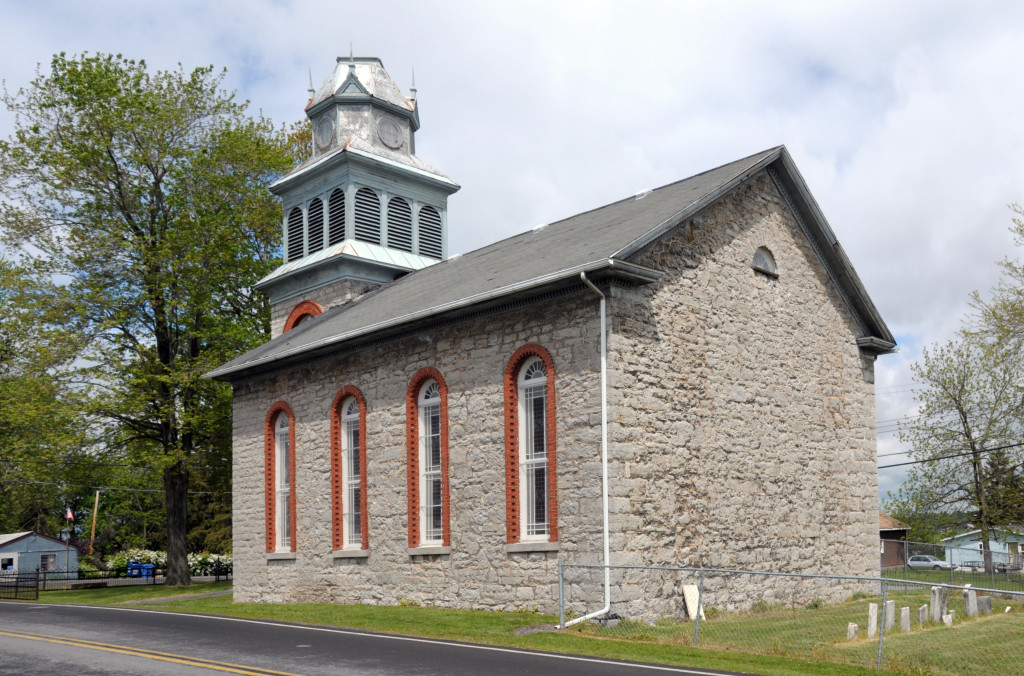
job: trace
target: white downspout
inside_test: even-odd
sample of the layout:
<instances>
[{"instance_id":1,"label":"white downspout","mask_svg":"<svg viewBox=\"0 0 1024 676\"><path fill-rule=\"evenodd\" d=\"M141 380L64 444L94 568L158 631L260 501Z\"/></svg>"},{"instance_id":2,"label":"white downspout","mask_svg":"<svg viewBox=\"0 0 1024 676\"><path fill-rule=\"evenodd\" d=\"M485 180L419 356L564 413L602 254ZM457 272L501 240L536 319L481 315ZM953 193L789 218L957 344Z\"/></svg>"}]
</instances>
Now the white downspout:
<instances>
[{"instance_id":1,"label":"white downspout","mask_svg":"<svg viewBox=\"0 0 1024 676\"><path fill-rule=\"evenodd\" d=\"M610 586L609 523L608 467L607 390L607 337L606 296L586 276L585 272L580 272L580 279L600 296L600 341L601 363L600 381L601 385L601 444L602 490L603 539L604 585L604 596L605 604L602 609L564 623L562 629L577 623L607 614L610 610Z\"/></svg>"}]
</instances>

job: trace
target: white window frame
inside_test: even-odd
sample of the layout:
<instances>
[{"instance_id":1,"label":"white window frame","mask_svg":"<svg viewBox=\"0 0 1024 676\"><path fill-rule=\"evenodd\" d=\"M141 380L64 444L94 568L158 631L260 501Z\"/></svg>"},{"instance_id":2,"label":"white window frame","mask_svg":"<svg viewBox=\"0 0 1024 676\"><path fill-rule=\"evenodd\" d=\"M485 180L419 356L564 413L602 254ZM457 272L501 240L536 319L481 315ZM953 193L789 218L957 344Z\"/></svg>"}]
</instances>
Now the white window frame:
<instances>
[{"instance_id":1,"label":"white window frame","mask_svg":"<svg viewBox=\"0 0 1024 676\"><path fill-rule=\"evenodd\" d=\"M40 564L39 568L40 572L52 572L56 571L57 554L53 553L40 554Z\"/></svg>"},{"instance_id":2,"label":"white window frame","mask_svg":"<svg viewBox=\"0 0 1024 676\"><path fill-rule=\"evenodd\" d=\"M546 366L540 357L531 357L521 365L517 379L519 428L520 541L547 541L550 536L550 517L548 469L548 445L547 411L550 404ZM539 473L543 484L540 495L537 494L537 479ZM538 519L538 506L543 511L543 519Z\"/></svg>"},{"instance_id":3,"label":"white window frame","mask_svg":"<svg viewBox=\"0 0 1024 676\"><path fill-rule=\"evenodd\" d=\"M287 412L281 410L274 425L275 497L275 551L280 552L290 552L292 540L290 510L291 506L290 455L295 450L291 448L290 420Z\"/></svg>"},{"instance_id":4,"label":"white window frame","mask_svg":"<svg viewBox=\"0 0 1024 676\"><path fill-rule=\"evenodd\" d=\"M420 546L434 546L443 544L444 530L444 519L442 462L443 452L441 434L441 399L440 384L432 378L424 382L417 397L417 408L419 439L419 489L420 529L419 538ZM434 454L436 450L436 463L432 462Z\"/></svg>"},{"instance_id":5,"label":"white window frame","mask_svg":"<svg viewBox=\"0 0 1024 676\"><path fill-rule=\"evenodd\" d=\"M344 549L360 549L362 545L362 534L363 522L361 493L362 487L361 438L361 419L359 403L354 396L347 396L341 404L341 429L342 455L341 459L343 495L342 500Z\"/></svg>"}]
</instances>

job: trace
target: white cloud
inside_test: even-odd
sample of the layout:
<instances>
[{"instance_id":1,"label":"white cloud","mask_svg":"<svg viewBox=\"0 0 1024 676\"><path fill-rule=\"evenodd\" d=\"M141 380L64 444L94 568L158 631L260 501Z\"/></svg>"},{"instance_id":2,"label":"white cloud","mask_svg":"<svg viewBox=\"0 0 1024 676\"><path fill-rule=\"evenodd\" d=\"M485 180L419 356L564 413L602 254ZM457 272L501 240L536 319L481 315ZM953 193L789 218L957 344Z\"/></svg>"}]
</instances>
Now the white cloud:
<instances>
[{"instance_id":1,"label":"white cloud","mask_svg":"<svg viewBox=\"0 0 1024 676\"><path fill-rule=\"evenodd\" d=\"M0 26L0 64L9 89L27 84L38 61L45 67L54 52L121 52L162 68L212 64L229 68L227 84L279 123L301 117L310 70L317 85L330 70L336 55L378 55L404 90L415 67L423 126L417 137L418 153L464 186L450 201L451 249L459 252L785 142L891 329L905 340L901 354L878 360L879 420L899 418L912 411L908 367L923 345L946 338L959 326L971 289L987 290L997 279L996 260L1014 253L1006 203L1024 200L1024 89L1019 86L1024 55L1024 7L1000 2L691 2L352 3L251 1L140 3L124 0L19 3ZM0 136L10 131L11 116L0 110ZM883 435L879 452L892 452L895 443ZM885 473L883 487L896 481Z\"/></svg>"}]
</instances>

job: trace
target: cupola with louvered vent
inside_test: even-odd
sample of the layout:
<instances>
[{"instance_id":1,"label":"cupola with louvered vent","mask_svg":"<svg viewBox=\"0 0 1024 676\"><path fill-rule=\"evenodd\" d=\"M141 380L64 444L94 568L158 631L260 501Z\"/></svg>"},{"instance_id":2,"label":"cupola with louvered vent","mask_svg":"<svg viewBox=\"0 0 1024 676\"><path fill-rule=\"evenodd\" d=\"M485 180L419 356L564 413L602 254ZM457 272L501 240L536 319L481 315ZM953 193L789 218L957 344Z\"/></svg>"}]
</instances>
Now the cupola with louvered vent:
<instances>
[{"instance_id":1,"label":"cupola with louvered vent","mask_svg":"<svg viewBox=\"0 0 1024 676\"><path fill-rule=\"evenodd\" d=\"M416 88L410 88L410 96L404 96L377 58L339 57L332 71L307 102L306 113L312 126L312 156L269 188L283 200L283 264L255 286L268 294L272 309L272 327L276 336L289 313L303 301L313 301L326 310L403 275L447 258L447 198L460 188L454 181L416 156L414 136L420 125Z\"/></svg>"}]
</instances>

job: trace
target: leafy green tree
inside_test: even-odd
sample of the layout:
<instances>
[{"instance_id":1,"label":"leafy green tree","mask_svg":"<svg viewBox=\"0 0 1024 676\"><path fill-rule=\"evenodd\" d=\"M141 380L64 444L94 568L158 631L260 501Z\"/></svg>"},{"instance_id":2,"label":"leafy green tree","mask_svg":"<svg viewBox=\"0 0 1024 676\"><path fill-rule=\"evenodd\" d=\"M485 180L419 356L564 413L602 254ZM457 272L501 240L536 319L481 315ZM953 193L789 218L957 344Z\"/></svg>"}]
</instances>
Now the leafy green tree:
<instances>
[{"instance_id":1,"label":"leafy green tree","mask_svg":"<svg viewBox=\"0 0 1024 676\"><path fill-rule=\"evenodd\" d=\"M81 346L66 292L50 281L50 271L44 263L27 261L22 264L0 259L0 532L33 530L56 537L65 526L64 514L67 508L77 509L76 497L81 486L97 479L99 469L88 451L88 437L80 421L79 413L84 388L77 384L72 366Z\"/></svg>"},{"instance_id":2,"label":"leafy green tree","mask_svg":"<svg viewBox=\"0 0 1024 676\"><path fill-rule=\"evenodd\" d=\"M187 561L188 496L191 473L230 446L230 389L201 377L213 367L267 339L269 319L265 300L248 289L272 268L280 248L280 210L265 185L292 164L285 141L266 119L248 117L245 106L222 88L223 75L208 67L151 72L144 62L111 55L61 55L53 57L48 74L40 72L27 88L3 96L4 103L16 116L14 135L0 144L0 222L6 242L47 261L63 281L78 321L91 339L80 370L100 393L91 412L107 423L108 442L137 462L155 465L161 476L165 497L169 584L189 584Z\"/></svg>"},{"instance_id":3,"label":"leafy green tree","mask_svg":"<svg viewBox=\"0 0 1024 676\"><path fill-rule=\"evenodd\" d=\"M1008 479L1007 468L1019 465L1024 458L1022 447L1015 445L1020 437L1022 406L1021 374L1023 354L1012 346L991 340L985 334L964 332L955 340L923 351L921 360L911 368L920 388L914 391L919 404L919 416L901 431L900 438L911 446L910 456L921 463L912 467L904 484L889 506L893 513L904 515L926 513L946 516L948 528L963 527L964 523L954 523L958 515L967 514L981 531L986 569L991 570L992 559L989 544L993 529L1007 524L1012 515L1006 508L1005 491L1000 488Z\"/></svg>"}]
</instances>

